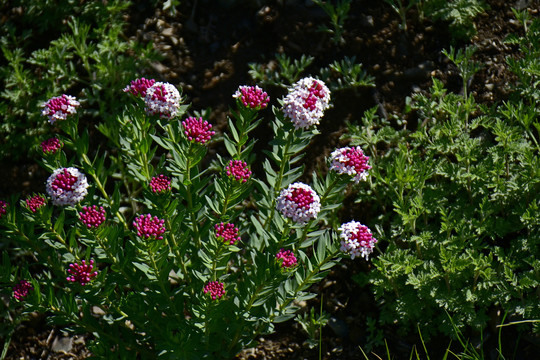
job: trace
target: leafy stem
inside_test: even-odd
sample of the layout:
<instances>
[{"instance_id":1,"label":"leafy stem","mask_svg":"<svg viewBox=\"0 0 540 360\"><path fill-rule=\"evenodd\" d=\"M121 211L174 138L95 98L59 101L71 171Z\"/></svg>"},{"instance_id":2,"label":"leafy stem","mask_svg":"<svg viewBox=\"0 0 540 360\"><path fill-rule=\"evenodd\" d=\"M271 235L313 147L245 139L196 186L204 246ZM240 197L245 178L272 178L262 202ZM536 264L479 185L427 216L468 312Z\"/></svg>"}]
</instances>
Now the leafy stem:
<instances>
[{"instance_id":1,"label":"leafy stem","mask_svg":"<svg viewBox=\"0 0 540 360\"><path fill-rule=\"evenodd\" d=\"M275 182L272 195L273 197L269 215L265 221L263 227L268 230L273 217L275 212L276 205L277 199L277 195L281 187L282 182L285 169L289 162L291 154L289 154L289 149L291 145L294 135L294 130L290 130L288 134L285 146L283 152L283 157L281 161L278 176Z\"/></svg>"},{"instance_id":2,"label":"leafy stem","mask_svg":"<svg viewBox=\"0 0 540 360\"><path fill-rule=\"evenodd\" d=\"M98 189L106 200L110 208L114 208L113 203L96 173L93 169L93 165L88 157L85 153L81 153L81 157L84 163L88 165L88 172L93 178ZM129 229L127 223L123 215L117 210L115 213L116 216L124 226L125 229Z\"/></svg>"},{"instance_id":3,"label":"leafy stem","mask_svg":"<svg viewBox=\"0 0 540 360\"><path fill-rule=\"evenodd\" d=\"M285 308L287 308L292 301L295 300L299 292L303 290L306 286L310 284L310 280L319 273L321 267L336 257L340 251L337 247L336 249L326 256L324 260L315 266L312 271L311 270L304 279L298 285L294 291L294 293L290 296L279 306L278 311L270 315L270 321L273 321L277 314L281 313Z\"/></svg>"}]
</instances>

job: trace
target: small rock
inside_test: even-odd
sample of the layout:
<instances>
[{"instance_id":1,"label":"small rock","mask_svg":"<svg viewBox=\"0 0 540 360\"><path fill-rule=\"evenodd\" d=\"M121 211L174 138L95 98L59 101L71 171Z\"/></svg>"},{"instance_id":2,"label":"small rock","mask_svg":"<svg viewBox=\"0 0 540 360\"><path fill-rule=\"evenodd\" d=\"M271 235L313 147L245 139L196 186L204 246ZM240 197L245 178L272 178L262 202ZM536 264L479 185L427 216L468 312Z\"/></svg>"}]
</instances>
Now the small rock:
<instances>
[{"instance_id":1,"label":"small rock","mask_svg":"<svg viewBox=\"0 0 540 360\"><path fill-rule=\"evenodd\" d=\"M361 15L360 17L360 21L359 21L361 26L364 27L370 28L374 27L374 21L372 16L370 15Z\"/></svg>"},{"instance_id":2,"label":"small rock","mask_svg":"<svg viewBox=\"0 0 540 360\"><path fill-rule=\"evenodd\" d=\"M158 62L153 62L150 64L154 70L161 74L165 73L168 69L166 66Z\"/></svg>"},{"instance_id":3,"label":"small rock","mask_svg":"<svg viewBox=\"0 0 540 360\"><path fill-rule=\"evenodd\" d=\"M104 316L106 314L104 310L97 306L92 306L92 313L97 316Z\"/></svg>"},{"instance_id":4,"label":"small rock","mask_svg":"<svg viewBox=\"0 0 540 360\"><path fill-rule=\"evenodd\" d=\"M515 5L514 7L519 11L520 10L522 10L528 7L529 5L529 0L518 0Z\"/></svg>"},{"instance_id":5,"label":"small rock","mask_svg":"<svg viewBox=\"0 0 540 360\"><path fill-rule=\"evenodd\" d=\"M490 83L488 84L486 84L485 87L488 91L492 91L494 88L494 84Z\"/></svg>"},{"instance_id":6,"label":"small rock","mask_svg":"<svg viewBox=\"0 0 540 360\"><path fill-rule=\"evenodd\" d=\"M72 348L73 342L73 338L69 337L61 337L57 336L54 340L51 347L51 350L55 352L70 352Z\"/></svg>"},{"instance_id":7,"label":"small rock","mask_svg":"<svg viewBox=\"0 0 540 360\"><path fill-rule=\"evenodd\" d=\"M161 20L163 19L158 19L156 25L157 29L161 29L166 25L165 21Z\"/></svg>"},{"instance_id":8,"label":"small rock","mask_svg":"<svg viewBox=\"0 0 540 360\"><path fill-rule=\"evenodd\" d=\"M165 29L160 33L164 36L171 37L173 35L174 31L172 27L169 27Z\"/></svg>"}]
</instances>

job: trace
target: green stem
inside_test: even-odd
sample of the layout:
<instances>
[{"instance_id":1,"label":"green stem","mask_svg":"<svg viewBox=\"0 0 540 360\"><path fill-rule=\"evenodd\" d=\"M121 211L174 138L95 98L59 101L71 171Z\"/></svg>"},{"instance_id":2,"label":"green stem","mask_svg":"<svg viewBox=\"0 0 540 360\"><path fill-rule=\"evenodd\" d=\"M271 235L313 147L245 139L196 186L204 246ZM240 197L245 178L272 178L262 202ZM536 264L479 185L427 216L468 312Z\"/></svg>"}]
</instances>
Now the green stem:
<instances>
[{"instance_id":1,"label":"green stem","mask_svg":"<svg viewBox=\"0 0 540 360\"><path fill-rule=\"evenodd\" d=\"M312 277L316 275L319 271L322 266L332 259L340 252L339 248L333 252L328 255L320 264L318 264L296 288L293 295L285 300L285 302L280 305L278 309L278 313L281 313L295 298L296 300L297 295L306 284L308 284ZM272 321L275 317L275 313L270 316L270 321Z\"/></svg>"},{"instance_id":2,"label":"green stem","mask_svg":"<svg viewBox=\"0 0 540 360\"><path fill-rule=\"evenodd\" d=\"M90 173L90 174L94 180L98 189L106 200L110 207L112 208L114 204L113 203L111 199L105 190L104 187L99 178L93 169L92 164L90 160L86 154L81 154L82 160L90 167L88 168L93 170L88 172ZM129 229L126 221L123 215L118 211L117 210L115 214L122 224L124 225L125 229Z\"/></svg>"},{"instance_id":3,"label":"green stem","mask_svg":"<svg viewBox=\"0 0 540 360\"><path fill-rule=\"evenodd\" d=\"M172 230L172 227L169 218L166 216L164 216L167 229L169 229L170 237L167 237L166 240L169 247L176 256L178 261L179 261L182 272L184 279L188 279L188 274L185 263L184 264L184 259L181 253L180 254L178 243L176 242L176 238ZM172 241L172 246L171 244Z\"/></svg>"},{"instance_id":4,"label":"green stem","mask_svg":"<svg viewBox=\"0 0 540 360\"><path fill-rule=\"evenodd\" d=\"M536 147L540 152L540 147L538 142L530 130L530 129L526 128L528 129L526 130L529 136L534 142L536 146Z\"/></svg>"},{"instance_id":5,"label":"green stem","mask_svg":"<svg viewBox=\"0 0 540 360\"><path fill-rule=\"evenodd\" d=\"M289 135L288 133L287 141L284 148L283 154L283 158L281 162L278 177L275 183L272 196L273 196L272 204L269 215L265 221L263 228L268 230L272 219L274 215L277 199L277 194L281 188L285 166L288 165L290 157L289 150L294 134L294 130L290 130Z\"/></svg>"},{"instance_id":6,"label":"green stem","mask_svg":"<svg viewBox=\"0 0 540 360\"><path fill-rule=\"evenodd\" d=\"M194 211L193 202L193 197L191 189L191 178L190 173L191 163L192 143L190 143L188 154L186 162L186 167L184 183L186 184L186 198L188 205L188 209L190 216L194 238L197 247L201 247L201 243L199 231L197 224L197 217Z\"/></svg>"},{"instance_id":7,"label":"green stem","mask_svg":"<svg viewBox=\"0 0 540 360\"><path fill-rule=\"evenodd\" d=\"M234 188L234 183L231 183L227 188L223 205L223 209L219 217L220 218L224 217L227 212L228 208L228 203L230 200L231 195Z\"/></svg>"},{"instance_id":8,"label":"green stem","mask_svg":"<svg viewBox=\"0 0 540 360\"><path fill-rule=\"evenodd\" d=\"M217 279L216 270L217 264L220 259L220 257L224 247L224 244L218 244L218 250L216 254L215 253L214 258L212 262L212 271L211 269L212 277L212 281L216 281ZM219 238L217 241L219 242Z\"/></svg>"},{"instance_id":9,"label":"green stem","mask_svg":"<svg viewBox=\"0 0 540 360\"><path fill-rule=\"evenodd\" d=\"M152 268L155 274L156 278L161 290L163 295L166 297L170 307L174 313L174 317L182 324L183 320L180 316L175 304L172 300L168 290L165 285L161 279L162 278L156 264L153 251L152 252L148 245L146 249L147 250L149 257L151 261Z\"/></svg>"},{"instance_id":10,"label":"green stem","mask_svg":"<svg viewBox=\"0 0 540 360\"><path fill-rule=\"evenodd\" d=\"M95 237L99 245L105 252L105 253L110 262L111 261L113 265L118 266L120 274L121 273L128 280L130 285L134 287L134 288L138 290L142 289L138 286L139 282L139 281L133 278L129 273L125 272L123 267L119 265L121 265L116 257L111 253L110 248L110 247L106 245L103 239L102 239L96 232Z\"/></svg>"},{"instance_id":11,"label":"green stem","mask_svg":"<svg viewBox=\"0 0 540 360\"><path fill-rule=\"evenodd\" d=\"M244 313L248 314L258 296L259 292L264 288L264 283L258 286L252 294L244 312ZM242 327L240 326L239 326L235 333L233 339L230 343L228 348L228 352L230 352L234 347L237 343L241 335L241 331ZM243 322L246 320L242 317L240 320Z\"/></svg>"},{"instance_id":12,"label":"green stem","mask_svg":"<svg viewBox=\"0 0 540 360\"><path fill-rule=\"evenodd\" d=\"M283 230L280 237L277 248L278 250L281 249L283 243L288 234L289 234L291 226L290 222L291 220L287 218L284 225Z\"/></svg>"},{"instance_id":13,"label":"green stem","mask_svg":"<svg viewBox=\"0 0 540 360\"><path fill-rule=\"evenodd\" d=\"M339 175L334 175L334 179L325 191L323 195L320 198L321 205L324 204L331 191L337 184L340 180ZM312 224L315 220L316 219L311 219L308 223L303 229L303 231L300 239L301 240L297 243L299 247L306 239Z\"/></svg>"}]
</instances>

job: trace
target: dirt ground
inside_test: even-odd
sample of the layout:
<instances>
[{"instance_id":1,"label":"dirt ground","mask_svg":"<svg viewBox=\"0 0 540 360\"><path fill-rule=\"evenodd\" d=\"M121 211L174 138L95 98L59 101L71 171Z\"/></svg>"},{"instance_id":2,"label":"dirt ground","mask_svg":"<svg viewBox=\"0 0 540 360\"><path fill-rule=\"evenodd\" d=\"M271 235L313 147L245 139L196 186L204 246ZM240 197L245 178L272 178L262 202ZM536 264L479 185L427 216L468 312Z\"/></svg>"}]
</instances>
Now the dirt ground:
<instances>
[{"instance_id":1,"label":"dirt ground","mask_svg":"<svg viewBox=\"0 0 540 360\"><path fill-rule=\"evenodd\" d=\"M295 60L304 54L316 58L304 75L316 74L318 69L346 56L354 57L375 80L377 87L333 93L333 108L328 111L319 128L321 133L310 147L306 160L307 172L322 166L325 158L340 143L340 137L346 130L346 123L359 121L364 111L378 104L380 116L402 118L406 97L429 88L432 76L442 80L450 91L459 91L461 81L453 67L440 51L451 46L462 46L466 43L454 43L446 25L425 19L420 22L414 8L407 14L408 26L406 33L399 28L399 17L383 1L361 0L353 1L344 32L345 45L335 46L328 36L320 33L318 27L329 20L320 8L305 0L274 1L182 0L175 14L150 7L146 2L135 2L126 16L129 23L128 35L144 44L151 41L163 58L152 65L145 75L169 82L181 87L193 110L211 109L210 121L220 131L224 130L232 95L239 85L253 84L248 72L250 63L272 64L275 54L286 54ZM363 359L358 346L365 346L369 334L365 326L367 317L377 318L377 305L373 296L350 279L352 274L369 271L370 263L346 261L314 290L320 295L306 305L318 309L322 297L324 310L332 315L332 324L323 328L322 359ZM478 102L490 105L506 100L509 85L516 80L507 68L505 58L518 55L517 47L503 43L508 34L522 32L512 13L511 7L527 8L534 16L538 16L540 0L488 0L490 9L476 18L477 33L469 42L479 47L474 58L484 65L473 80L471 90ZM7 359L79 359L89 356L84 344L89 335L83 335L76 338L63 334L60 329L46 326L44 316L37 316L30 322L23 324L13 337ZM318 359L318 348L311 349L304 343L307 337L298 325L292 321L276 326L276 333L259 339L259 345L242 352L236 359ZM418 344L417 336L396 337L392 328L382 329L394 359L408 359L414 344ZM433 359L448 346L449 339L431 339ZM13 166L11 179L27 179L29 167ZM26 180L15 183L21 193L33 191L35 181ZM266 88L273 100L283 95L283 88ZM63 338L71 340L71 347L58 345ZM254 134L264 139L266 130L262 127ZM347 211L354 213L361 210L348 203ZM384 348L378 347L375 352L385 359ZM409 123L415 124L413 113L405 116ZM531 342L529 350L538 352L539 348ZM521 352L528 354L526 346Z\"/></svg>"}]
</instances>

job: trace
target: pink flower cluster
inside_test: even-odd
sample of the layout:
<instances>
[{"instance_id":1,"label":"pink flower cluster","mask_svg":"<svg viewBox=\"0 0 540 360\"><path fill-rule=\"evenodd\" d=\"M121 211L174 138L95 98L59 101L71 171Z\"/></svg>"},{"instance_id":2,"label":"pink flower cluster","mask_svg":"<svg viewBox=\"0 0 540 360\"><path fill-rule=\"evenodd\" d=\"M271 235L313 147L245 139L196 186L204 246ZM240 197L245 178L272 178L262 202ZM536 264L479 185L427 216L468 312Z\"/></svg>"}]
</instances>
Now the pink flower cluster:
<instances>
[{"instance_id":1,"label":"pink flower cluster","mask_svg":"<svg viewBox=\"0 0 540 360\"><path fill-rule=\"evenodd\" d=\"M240 86L232 97L237 99L242 103L244 107L253 109L258 110L266 108L269 102L270 98L267 93L263 91L260 87L256 86Z\"/></svg>"},{"instance_id":2,"label":"pink flower cluster","mask_svg":"<svg viewBox=\"0 0 540 360\"><path fill-rule=\"evenodd\" d=\"M211 139L211 138L215 133L215 131L212 131L212 125L202 119L202 118L189 117L185 120L181 122L184 128L184 132L189 141L197 142L198 143L203 144Z\"/></svg>"},{"instance_id":3,"label":"pink flower cluster","mask_svg":"<svg viewBox=\"0 0 540 360\"><path fill-rule=\"evenodd\" d=\"M44 116L48 116L50 124L52 124L57 120L65 120L67 116L76 113L76 109L80 104L75 97L68 95L63 94L63 95L49 99L43 106L42 115Z\"/></svg>"},{"instance_id":4,"label":"pink flower cluster","mask_svg":"<svg viewBox=\"0 0 540 360\"><path fill-rule=\"evenodd\" d=\"M296 129L302 128L305 129L313 125L317 125L324 114L324 110L329 109L330 92L322 80L317 80L311 77L307 77L300 80L293 85L288 94L283 101L283 114L292 121Z\"/></svg>"},{"instance_id":5,"label":"pink flower cluster","mask_svg":"<svg viewBox=\"0 0 540 360\"><path fill-rule=\"evenodd\" d=\"M166 231L164 224L165 220L160 219L156 216L152 217L150 213L145 215L141 215L134 220L133 225L137 231L137 235L146 239L162 240L163 238L162 234Z\"/></svg>"},{"instance_id":6,"label":"pink flower cluster","mask_svg":"<svg viewBox=\"0 0 540 360\"><path fill-rule=\"evenodd\" d=\"M71 282L77 282L84 286L96 277L98 273L97 271L93 271L93 266L94 262L92 259L87 263L83 259L81 264L75 264L73 263L69 265L68 273L71 274L66 279Z\"/></svg>"},{"instance_id":7,"label":"pink flower cluster","mask_svg":"<svg viewBox=\"0 0 540 360\"><path fill-rule=\"evenodd\" d=\"M48 155L56 153L58 150L62 148L63 144L64 143L57 138L55 137L46 140L41 143L41 147L43 152Z\"/></svg>"},{"instance_id":8,"label":"pink flower cluster","mask_svg":"<svg viewBox=\"0 0 540 360\"><path fill-rule=\"evenodd\" d=\"M161 174L157 176L156 176L151 179L150 184L149 184L153 192L159 194L165 193L171 190L172 189L171 185L171 181L170 178L162 174Z\"/></svg>"},{"instance_id":9,"label":"pink flower cluster","mask_svg":"<svg viewBox=\"0 0 540 360\"><path fill-rule=\"evenodd\" d=\"M2 200L0 200L0 218L7 213L7 209L8 203Z\"/></svg>"},{"instance_id":10,"label":"pink flower cluster","mask_svg":"<svg viewBox=\"0 0 540 360\"><path fill-rule=\"evenodd\" d=\"M31 283L26 280L21 280L19 283L14 286L13 287L13 295L15 299L20 300L24 299L27 295L28 295L29 291L33 290L33 285L32 287Z\"/></svg>"},{"instance_id":11,"label":"pink flower cluster","mask_svg":"<svg viewBox=\"0 0 540 360\"><path fill-rule=\"evenodd\" d=\"M153 85L146 89L145 102L145 111L150 115L157 115L161 118L170 119L177 115L180 107L181 96L177 89L172 84L160 82L155 82Z\"/></svg>"},{"instance_id":12,"label":"pink flower cluster","mask_svg":"<svg viewBox=\"0 0 540 360\"><path fill-rule=\"evenodd\" d=\"M317 217L321 206L319 196L309 185L299 182L293 184L289 185L287 189L283 189L277 199L277 210L281 212L284 217L291 218L295 223L303 224Z\"/></svg>"},{"instance_id":13,"label":"pink flower cluster","mask_svg":"<svg viewBox=\"0 0 540 360\"><path fill-rule=\"evenodd\" d=\"M244 183L251 177L252 173L248 166L246 162L239 160L231 160L226 168L226 172L227 176L231 177L238 181Z\"/></svg>"},{"instance_id":14,"label":"pink flower cluster","mask_svg":"<svg viewBox=\"0 0 540 360\"><path fill-rule=\"evenodd\" d=\"M205 294L209 293L213 301L214 300L219 299L225 295L224 284L217 281L214 281L207 283L204 288L204 292Z\"/></svg>"},{"instance_id":15,"label":"pink flower cluster","mask_svg":"<svg viewBox=\"0 0 540 360\"><path fill-rule=\"evenodd\" d=\"M146 97L146 95L147 89L154 85L155 81L154 79L147 79L143 77L132 81L131 80L130 85L126 86L123 90L125 92L129 92L135 96L140 97Z\"/></svg>"},{"instance_id":16,"label":"pink flower cluster","mask_svg":"<svg viewBox=\"0 0 540 360\"><path fill-rule=\"evenodd\" d=\"M46 204L46 200L44 196L40 195L35 195L32 197L30 197L26 199L26 205L29 210L34 213L36 212Z\"/></svg>"},{"instance_id":17,"label":"pink flower cluster","mask_svg":"<svg viewBox=\"0 0 540 360\"><path fill-rule=\"evenodd\" d=\"M362 256L367 260L369 256L373 251L374 246L377 241L373 236L369 228L356 221L352 221L341 225L338 229L341 233L340 235L341 239L341 246L340 250L351 255L351 259Z\"/></svg>"},{"instance_id":18,"label":"pink flower cluster","mask_svg":"<svg viewBox=\"0 0 540 360\"><path fill-rule=\"evenodd\" d=\"M105 209L101 206L99 208L95 205L91 206L86 206L82 207L82 211L79 213L79 217L82 222L88 229L92 228L96 228L100 226L104 222L106 218L106 213Z\"/></svg>"},{"instance_id":19,"label":"pink flower cluster","mask_svg":"<svg viewBox=\"0 0 540 360\"><path fill-rule=\"evenodd\" d=\"M368 174L368 170L372 168L368 163L369 157L365 156L361 148L358 146L354 148L346 147L337 149L331 153L331 163L330 170L334 170L340 174L346 174L353 177L353 180L357 183L361 180L366 180Z\"/></svg>"},{"instance_id":20,"label":"pink flower cluster","mask_svg":"<svg viewBox=\"0 0 540 360\"><path fill-rule=\"evenodd\" d=\"M221 222L221 223L215 225L215 234L218 239L230 245L232 245L241 240L239 234L239 229L235 227L235 225L231 223L225 223Z\"/></svg>"},{"instance_id":21,"label":"pink flower cluster","mask_svg":"<svg viewBox=\"0 0 540 360\"><path fill-rule=\"evenodd\" d=\"M281 263L281 267L287 269L294 268L297 264L297 259L293 252L290 250L284 250L283 248L276 254L276 258L279 264L280 263Z\"/></svg>"},{"instance_id":22,"label":"pink flower cluster","mask_svg":"<svg viewBox=\"0 0 540 360\"><path fill-rule=\"evenodd\" d=\"M73 206L80 202L87 194L88 183L84 174L74 167L67 168L60 168L54 171L52 175L48 179L46 185L46 191L51 198L54 205L58 206L67 205L71 205Z\"/></svg>"}]
</instances>

